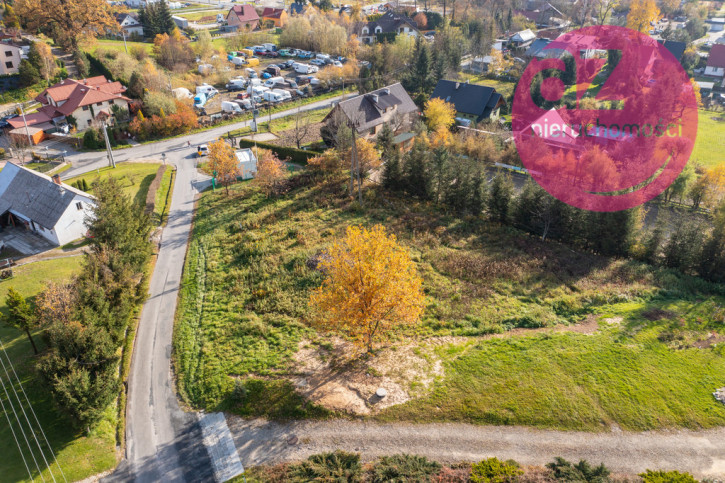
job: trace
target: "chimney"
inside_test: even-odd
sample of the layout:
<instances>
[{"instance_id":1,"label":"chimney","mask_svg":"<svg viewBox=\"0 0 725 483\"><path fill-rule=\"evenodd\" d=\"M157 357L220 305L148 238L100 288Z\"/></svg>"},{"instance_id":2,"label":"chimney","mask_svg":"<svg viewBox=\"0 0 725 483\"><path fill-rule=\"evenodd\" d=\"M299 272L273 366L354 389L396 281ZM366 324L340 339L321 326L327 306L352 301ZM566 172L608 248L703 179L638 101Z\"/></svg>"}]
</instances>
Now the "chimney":
<instances>
[{"instance_id":1,"label":"chimney","mask_svg":"<svg viewBox=\"0 0 725 483\"><path fill-rule=\"evenodd\" d=\"M372 101L377 104L379 99L379 98L378 94L372 94Z\"/></svg>"},{"instance_id":2,"label":"chimney","mask_svg":"<svg viewBox=\"0 0 725 483\"><path fill-rule=\"evenodd\" d=\"M61 182L60 175L58 174L54 174L52 177L53 182L58 185L59 185L63 184Z\"/></svg>"}]
</instances>

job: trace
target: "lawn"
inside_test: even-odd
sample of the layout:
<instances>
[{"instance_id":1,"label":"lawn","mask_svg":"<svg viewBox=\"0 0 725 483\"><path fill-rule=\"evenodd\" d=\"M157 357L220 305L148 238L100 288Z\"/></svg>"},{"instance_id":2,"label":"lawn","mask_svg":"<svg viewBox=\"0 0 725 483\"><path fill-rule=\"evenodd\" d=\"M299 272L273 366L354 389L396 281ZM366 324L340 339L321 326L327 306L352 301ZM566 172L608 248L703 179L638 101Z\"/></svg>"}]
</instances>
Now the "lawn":
<instances>
[{"instance_id":1,"label":"lawn","mask_svg":"<svg viewBox=\"0 0 725 483\"><path fill-rule=\"evenodd\" d=\"M328 413L303 401L286 379L296 370L291 361L302 340L322 347L329 340L310 327L309 292L321 283L322 275L308 266L310 258L320 253L351 224L385 224L409 250L421 276L428 303L421 324L396 336L404 342L418 344L450 337L433 344L447 371L435 384L431 393L375 416L387 420L441 420L598 430L617 422L622 428L707 427L725 423L725 408L713 399L710 393L721 386L725 362L723 348L694 348L708 332L725 334L724 324L713 322L725 300L712 294L721 290L694 279L630 261L609 259L575 251L555 243L544 243L513 230L473 218L461 220L409 199L400 199L369 189L363 209L345 199L339 186L297 187L277 199L266 199L249 182L235 185L229 198L221 191L205 193L200 199L184 273L174 341L174 358L181 396L194 407L235 412L242 415L287 418L320 417ZM622 323L588 336L566 332L540 336L526 330L545 327L566 327L592 316L623 317ZM668 315L663 319L643 319L655 306ZM487 340L491 335L516 330L509 338Z\"/></svg>"},{"instance_id":2,"label":"lawn","mask_svg":"<svg viewBox=\"0 0 725 483\"><path fill-rule=\"evenodd\" d=\"M713 167L725 162L725 118L722 114L703 110L699 110L697 138L689 163L698 164L709 167Z\"/></svg>"},{"instance_id":3,"label":"lawn","mask_svg":"<svg viewBox=\"0 0 725 483\"><path fill-rule=\"evenodd\" d=\"M144 205L150 184L153 182L160 164L156 163L139 163L126 162L118 164L115 168L107 167L65 180L65 184L71 184L84 178L90 187L93 182L101 177L112 177L119 181L125 194L129 196L138 204ZM162 186L157 193L157 200L165 199L165 194L160 193L165 189L168 192L170 185L168 177L166 182L162 182ZM170 170L167 169L165 176L170 176ZM92 188L90 192L92 195Z\"/></svg>"},{"instance_id":4,"label":"lawn","mask_svg":"<svg viewBox=\"0 0 725 483\"><path fill-rule=\"evenodd\" d=\"M125 52L127 46L129 54L133 46L139 46L145 49L149 54L152 53L153 43L141 42L134 42L127 40L125 46L123 40L119 40L97 39L93 45L86 48L86 50L90 50L93 52L100 48L122 52Z\"/></svg>"},{"instance_id":5,"label":"lawn","mask_svg":"<svg viewBox=\"0 0 725 483\"><path fill-rule=\"evenodd\" d=\"M178 13L178 16L182 17L190 21L196 22L200 20L205 17L209 17L210 19L208 23L216 23L216 18L217 14L221 13L225 15L225 17L229 10L211 9L206 10L190 12L184 12Z\"/></svg>"},{"instance_id":6,"label":"lawn","mask_svg":"<svg viewBox=\"0 0 725 483\"><path fill-rule=\"evenodd\" d=\"M273 133L287 130L294 129L296 121L296 115L292 115L272 120L271 123L262 121L265 116L258 116L259 131L265 130ZM330 109L320 109L318 110L301 112L302 116L300 120L301 125L308 120L310 125L321 122L330 111ZM249 127L238 130L231 131L231 136L246 136L252 133L251 129Z\"/></svg>"},{"instance_id":7,"label":"lawn","mask_svg":"<svg viewBox=\"0 0 725 483\"><path fill-rule=\"evenodd\" d=\"M35 357L25 334L0 323L0 337L22 383L24 389L68 481L76 481L111 468L116 465L115 444L115 408L109 407L105 418L89 432L71 430L65 416L57 412L47 388L34 371ZM5 311L4 299L9 287L13 287L26 297L31 298L41 290L46 282L66 280L79 269L81 258L73 257L31 263L14 269L14 278L0 283L0 311ZM28 481L28 475L6 420L0 427L0 464L3 481ZM37 332L34 338L41 351L45 343ZM42 464L44 481L50 481L49 473ZM55 465L52 471L58 481L62 480ZM33 453L40 461L40 454L36 446ZM37 470L33 470L33 477L40 480ZM7 405L5 394L0 394L0 398ZM19 433L19 427L14 423L14 430ZM26 459L31 457L25 448ZM47 458L49 453L43 444ZM35 466L30 459L31 470Z\"/></svg>"},{"instance_id":8,"label":"lawn","mask_svg":"<svg viewBox=\"0 0 725 483\"><path fill-rule=\"evenodd\" d=\"M501 93L505 99L508 99L513 92L515 85L515 83L507 81L491 79L481 75L475 75L462 73L461 75L464 81L468 81L473 84L479 84L495 88L497 92Z\"/></svg>"}]
</instances>

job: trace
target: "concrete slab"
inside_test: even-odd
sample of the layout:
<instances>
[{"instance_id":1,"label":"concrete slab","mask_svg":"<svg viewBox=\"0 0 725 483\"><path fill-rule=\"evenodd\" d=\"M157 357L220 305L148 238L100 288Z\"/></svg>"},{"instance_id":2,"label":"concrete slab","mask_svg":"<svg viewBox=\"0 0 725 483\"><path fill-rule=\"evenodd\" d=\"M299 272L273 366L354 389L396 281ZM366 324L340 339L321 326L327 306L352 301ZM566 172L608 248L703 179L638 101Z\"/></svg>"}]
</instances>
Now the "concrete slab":
<instances>
[{"instance_id":1,"label":"concrete slab","mask_svg":"<svg viewBox=\"0 0 725 483\"><path fill-rule=\"evenodd\" d=\"M21 228L17 228L5 227L0 233L0 240L7 246L27 256L44 252L55 248L56 246L41 236L31 231Z\"/></svg>"},{"instance_id":2,"label":"concrete slab","mask_svg":"<svg viewBox=\"0 0 725 483\"><path fill-rule=\"evenodd\" d=\"M265 133L258 133L253 136L249 135L242 137L242 139L249 140L255 140L259 142L264 142L274 140L278 138L275 134L267 132Z\"/></svg>"},{"instance_id":3,"label":"concrete slab","mask_svg":"<svg viewBox=\"0 0 725 483\"><path fill-rule=\"evenodd\" d=\"M198 414L200 424L203 436L203 441L212 462L216 481L220 483L226 482L235 476L245 472L240 460L230 431L227 425L224 413L218 413Z\"/></svg>"}]
</instances>

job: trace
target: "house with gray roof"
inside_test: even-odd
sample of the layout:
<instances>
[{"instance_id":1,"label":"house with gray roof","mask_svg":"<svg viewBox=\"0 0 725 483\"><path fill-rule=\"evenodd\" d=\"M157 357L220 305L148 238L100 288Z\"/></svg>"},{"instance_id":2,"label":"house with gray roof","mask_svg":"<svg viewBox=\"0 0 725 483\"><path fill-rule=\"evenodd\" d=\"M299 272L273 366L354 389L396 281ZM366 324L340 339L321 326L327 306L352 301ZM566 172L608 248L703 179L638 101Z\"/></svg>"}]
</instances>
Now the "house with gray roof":
<instances>
[{"instance_id":1,"label":"house with gray roof","mask_svg":"<svg viewBox=\"0 0 725 483\"><path fill-rule=\"evenodd\" d=\"M498 119L501 107L507 104L501 93L496 92L495 88L483 85L473 84L447 80L439 80L430 98L439 98L455 106L457 118L466 119L477 123L484 121Z\"/></svg>"},{"instance_id":2,"label":"house with gray roof","mask_svg":"<svg viewBox=\"0 0 725 483\"><path fill-rule=\"evenodd\" d=\"M368 139L375 139L385 123L389 125L395 134L410 131L413 121L419 114L418 108L399 82L386 87L339 102L326 117L325 121L341 112L350 124L355 126L359 136Z\"/></svg>"},{"instance_id":3,"label":"house with gray roof","mask_svg":"<svg viewBox=\"0 0 725 483\"><path fill-rule=\"evenodd\" d=\"M358 36L361 42L365 44L370 44L375 43L379 35L397 35L404 34L416 37L419 33L417 23L407 16L393 11L388 11L379 18L373 21L362 24Z\"/></svg>"},{"instance_id":4,"label":"house with gray roof","mask_svg":"<svg viewBox=\"0 0 725 483\"><path fill-rule=\"evenodd\" d=\"M95 203L91 195L61 182L58 175L51 177L33 170L8 162L0 173L0 225L3 229L7 227L20 228L35 232L55 245L62 245L83 237L86 233L85 218L91 215Z\"/></svg>"}]
</instances>

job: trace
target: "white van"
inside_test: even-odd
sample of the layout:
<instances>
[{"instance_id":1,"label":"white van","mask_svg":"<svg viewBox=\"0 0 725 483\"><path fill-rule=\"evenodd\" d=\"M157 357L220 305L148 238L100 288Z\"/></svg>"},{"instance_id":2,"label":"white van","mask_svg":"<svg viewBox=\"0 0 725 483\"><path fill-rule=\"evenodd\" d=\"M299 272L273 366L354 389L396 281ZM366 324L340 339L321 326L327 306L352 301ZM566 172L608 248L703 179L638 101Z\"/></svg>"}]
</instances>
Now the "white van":
<instances>
[{"instance_id":1,"label":"white van","mask_svg":"<svg viewBox=\"0 0 725 483\"><path fill-rule=\"evenodd\" d=\"M246 58L238 56L232 58L231 61L235 66L242 66L247 64Z\"/></svg>"},{"instance_id":2,"label":"white van","mask_svg":"<svg viewBox=\"0 0 725 483\"><path fill-rule=\"evenodd\" d=\"M316 55L316 59L326 62L326 63L331 61L331 59L329 55L327 54L321 54L321 53Z\"/></svg>"},{"instance_id":3,"label":"white van","mask_svg":"<svg viewBox=\"0 0 725 483\"><path fill-rule=\"evenodd\" d=\"M235 102L227 101L223 101L221 104L221 108L222 112L233 113L239 113L243 112L243 110L240 105Z\"/></svg>"},{"instance_id":4,"label":"white van","mask_svg":"<svg viewBox=\"0 0 725 483\"><path fill-rule=\"evenodd\" d=\"M210 94L214 95L218 93L214 87L206 83L203 84L199 86L196 86L196 94L200 94L202 93L207 94L207 97L212 97L208 94Z\"/></svg>"},{"instance_id":5,"label":"white van","mask_svg":"<svg viewBox=\"0 0 725 483\"><path fill-rule=\"evenodd\" d=\"M272 43L263 43L262 46L263 47L268 51L271 52L276 50L276 45Z\"/></svg>"},{"instance_id":6,"label":"white van","mask_svg":"<svg viewBox=\"0 0 725 483\"><path fill-rule=\"evenodd\" d=\"M270 102L275 103L283 101L283 97L278 94L272 91L268 90L263 93L263 99Z\"/></svg>"},{"instance_id":7,"label":"white van","mask_svg":"<svg viewBox=\"0 0 725 483\"><path fill-rule=\"evenodd\" d=\"M295 65L294 63L294 68L295 72L302 74L306 74L318 72L318 67L312 65L300 63L296 63Z\"/></svg>"},{"instance_id":8,"label":"white van","mask_svg":"<svg viewBox=\"0 0 725 483\"><path fill-rule=\"evenodd\" d=\"M271 90L267 87L261 86L256 86L250 85L247 90L249 94L253 95L254 96L262 96L264 92Z\"/></svg>"},{"instance_id":9,"label":"white van","mask_svg":"<svg viewBox=\"0 0 725 483\"><path fill-rule=\"evenodd\" d=\"M266 80L264 84L266 87L270 87L270 88L274 87L278 84L280 84L284 83L284 78L280 76L276 76L278 77L272 77Z\"/></svg>"},{"instance_id":10,"label":"white van","mask_svg":"<svg viewBox=\"0 0 725 483\"><path fill-rule=\"evenodd\" d=\"M272 89L272 91L280 96L282 101L292 100L292 96L290 92L286 90L280 89Z\"/></svg>"}]
</instances>

